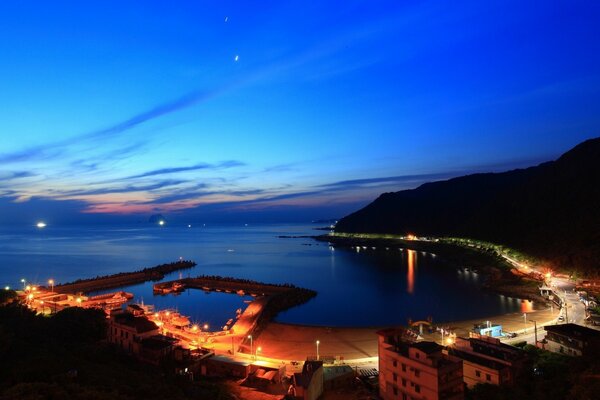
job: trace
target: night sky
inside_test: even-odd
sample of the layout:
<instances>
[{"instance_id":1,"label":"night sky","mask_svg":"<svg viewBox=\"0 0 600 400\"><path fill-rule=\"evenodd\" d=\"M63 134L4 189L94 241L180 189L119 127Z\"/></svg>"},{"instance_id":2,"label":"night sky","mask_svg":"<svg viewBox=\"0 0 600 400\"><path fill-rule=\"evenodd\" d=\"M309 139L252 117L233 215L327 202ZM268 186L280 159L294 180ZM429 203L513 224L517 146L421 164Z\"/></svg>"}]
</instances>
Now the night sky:
<instances>
[{"instance_id":1,"label":"night sky","mask_svg":"<svg viewBox=\"0 0 600 400\"><path fill-rule=\"evenodd\" d=\"M533 165L554 158L585 139L600 135L600 1L502 1L323 1L99 2L93 5L80 1L0 2L0 224L32 225L40 219L53 224L135 221L162 212L172 222L228 221L232 222L293 221L340 217L368 203L381 193L415 187L424 182L476 172L498 171Z\"/></svg>"}]
</instances>

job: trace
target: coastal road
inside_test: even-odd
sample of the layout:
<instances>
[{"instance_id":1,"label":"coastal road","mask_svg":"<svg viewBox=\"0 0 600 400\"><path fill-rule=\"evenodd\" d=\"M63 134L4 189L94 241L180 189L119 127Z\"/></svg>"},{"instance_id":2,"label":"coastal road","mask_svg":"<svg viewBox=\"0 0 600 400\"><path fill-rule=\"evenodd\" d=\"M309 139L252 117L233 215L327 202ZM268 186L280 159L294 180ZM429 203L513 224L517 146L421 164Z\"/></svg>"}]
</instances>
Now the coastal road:
<instances>
[{"instance_id":1,"label":"coastal road","mask_svg":"<svg viewBox=\"0 0 600 400\"><path fill-rule=\"evenodd\" d=\"M585 318L586 316L585 307L579 299L579 295L575 291L575 284L567 278L557 277L552 277L546 280L547 285L553 287L554 291L562 300L564 305L561 310L559 316L560 318L545 325L561 323L574 323L580 325L585 325ZM535 337L534 328L532 327L513 339L505 340L506 343L513 344L519 342L525 341L530 344L535 344ZM522 272L527 273L532 270L541 273L537 268L528 266L504 254L501 256L512 265ZM541 325L538 325L537 336L538 341L544 339L545 335L545 331Z\"/></svg>"}]
</instances>

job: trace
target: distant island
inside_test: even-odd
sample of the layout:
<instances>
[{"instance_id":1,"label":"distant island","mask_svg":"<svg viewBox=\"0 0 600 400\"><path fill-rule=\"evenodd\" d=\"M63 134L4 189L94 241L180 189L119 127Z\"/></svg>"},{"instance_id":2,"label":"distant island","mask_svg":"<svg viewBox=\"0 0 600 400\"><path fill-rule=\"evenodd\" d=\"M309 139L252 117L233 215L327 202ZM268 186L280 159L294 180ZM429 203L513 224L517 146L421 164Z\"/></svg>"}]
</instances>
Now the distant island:
<instances>
[{"instance_id":1,"label":"distant island","mask_svg":"<svg viewBox=\"0 0 600 400\"><path fill-rule=\"evenodd\" d=\"M500 173L480 173L422 185L415 189L383 194L367 206L341 219L335 227L335 232L413 234L421 236L450 236L472 238L510 246L547 262L548 266L572 272L595 276L600 275L600 137L581 143L557 159L537 166Z\"/></svg>"}]
</instances>

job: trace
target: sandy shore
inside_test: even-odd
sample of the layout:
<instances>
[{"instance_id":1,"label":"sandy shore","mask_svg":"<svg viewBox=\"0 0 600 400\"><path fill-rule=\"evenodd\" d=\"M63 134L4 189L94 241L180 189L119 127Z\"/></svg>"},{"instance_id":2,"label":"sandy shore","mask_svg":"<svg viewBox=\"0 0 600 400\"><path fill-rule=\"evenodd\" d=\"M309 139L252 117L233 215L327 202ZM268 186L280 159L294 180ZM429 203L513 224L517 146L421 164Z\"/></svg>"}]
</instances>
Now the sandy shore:
<instances>
[{"instance_id":1,"label":"sandy shore","mask_svg":"<svg viewBox=\"0 0 600 400\"><path fill-rule=\"evenodd\" d=\"M320 357L337 357L341 360L352 360L377 357L377 338L376 331L382 328L332 328L296 325L277 323L270 323L256 340L254 344L262 349L259 355L275 359L303 361L308 357L316 357L316 341L320 340L319 349ZM527 324L521 312L486 318L440 324L440 326L448 327L458 336L467 337L474 324L489 320L496 324L502 324L504 331L522 333L526 327L528 332L533 332L533 320L537 321L539 330L543 324L553 322L558 315L558 311L555 307L554 310L548 309L527 311ZM430 334L426 333L423 335L424 339L441 342L441 336L438 332Z\"/></svg>"}]
</instances>

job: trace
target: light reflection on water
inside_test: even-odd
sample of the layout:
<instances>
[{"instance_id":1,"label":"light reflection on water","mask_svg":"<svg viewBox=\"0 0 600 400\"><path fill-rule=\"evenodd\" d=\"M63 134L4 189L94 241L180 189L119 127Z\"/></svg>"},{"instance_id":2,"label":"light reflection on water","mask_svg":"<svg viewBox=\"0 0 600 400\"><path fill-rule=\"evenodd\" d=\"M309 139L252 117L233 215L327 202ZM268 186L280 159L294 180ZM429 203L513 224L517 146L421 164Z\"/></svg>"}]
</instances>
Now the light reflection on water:
<instances>
[{"instance_id":1,"label":"light reflection on water","mask_svg":"<svg viewBox=\"0 0 600 400\"><path fill-rule=\"evenodd\" d=\"M435 322L486 317L497 313L518 312L525 306L518 300L512 301L499 295L480 290L480 274L459 268L429 253L380 248L330 249L327 244L307 238L281 239L277 235L319 235L312 225L284 225L181 227L157 228L145 225L136 227L102 228L58 228L50 226L42 231L27 229L0 229L0 284L16 287L23 276L31 282L45 282L51 277L60 282L138 269L176 260L181 256L194 260L199 264L194 269L181 271L184 276L209 275L231 276L275 283L291 283L318 291L317 297L304 305L288 310L277 318L282 322L346 326L380 326L406 323L408 318L419 319L432 315ZM243 299L236 295L213 293L208 295L195 289L178 296L153 297L151 282L128 288L136 297L161 308L172 308L192 317L195 321L221 325L234 314L236 309L244 306ZM180 275L177 271L166 278L174 280Z\"/></svg>"}]
</instances>

